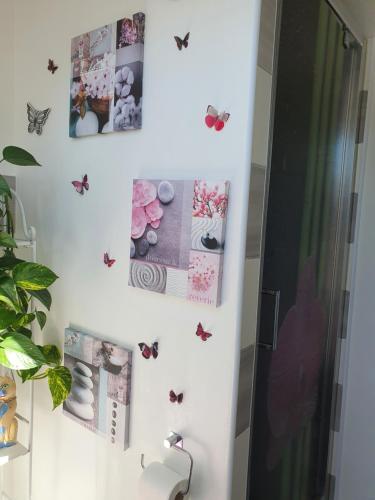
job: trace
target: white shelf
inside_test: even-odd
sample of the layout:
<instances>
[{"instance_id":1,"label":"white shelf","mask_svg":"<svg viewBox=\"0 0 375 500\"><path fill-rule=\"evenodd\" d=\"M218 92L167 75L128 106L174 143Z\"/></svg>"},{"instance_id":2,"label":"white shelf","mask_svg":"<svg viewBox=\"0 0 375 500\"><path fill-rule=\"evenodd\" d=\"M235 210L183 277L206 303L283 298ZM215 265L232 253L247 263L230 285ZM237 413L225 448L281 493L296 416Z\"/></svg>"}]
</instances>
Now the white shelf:
<instances>
[{"instance_id":1,"label":"white shelf","mask_svg":"<svg viewBox=\"0 0 375 500\"><path fill-rule=\"evenodd\" d=\"M18 248L25 247L32 247L34 243L35 242L33 242L29 240L25 240L17 239L15 240Z\"/></svg>"},{"instance_id":2,"label":"white shelf","mask_svg":"<svg viewBox=\"0 0 375 500\"><path fill-rule=\"evenodd\" d=\"M29 450L21 444L20 443L16 443L15 445L9 447L1 448L0 451L0 466L4 465L9 462L21 456L25 455L29 453Z\"/></svg>"}]
</instances>

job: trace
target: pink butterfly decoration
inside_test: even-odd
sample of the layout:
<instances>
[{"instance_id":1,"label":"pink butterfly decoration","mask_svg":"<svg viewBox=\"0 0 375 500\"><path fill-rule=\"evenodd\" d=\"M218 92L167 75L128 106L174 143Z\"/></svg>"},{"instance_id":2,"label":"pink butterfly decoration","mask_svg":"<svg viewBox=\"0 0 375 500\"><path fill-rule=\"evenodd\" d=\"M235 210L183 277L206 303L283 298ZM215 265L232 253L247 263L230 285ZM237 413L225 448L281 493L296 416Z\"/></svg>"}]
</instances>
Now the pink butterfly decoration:
<instances>
[{"instance_id":1,"label":"pink butterfly decoration","mask_svg":"<svg viewBox=\"0 0 375 500\"><path fill-rule=\"evenodd\" d=\"M105 251L103 260L105 265L107 265L108 268L110 268L115 264L116 260L117 259L110 259L108 252L106 252Z\"/></svg>"},{"instance_id":2,"label":"pink butterfly decoration","mask_svg":"<svg viewBox=\"0 0 375 500\"><path fill-rule=\"evenodd\" d=\"M89 189L88 177L87 174L85 174L82 179L82 181L72 181L72 184L77 192L78 193L81 195L83 195L85 190L88 191Z\"/></svg>"}]
</instances>

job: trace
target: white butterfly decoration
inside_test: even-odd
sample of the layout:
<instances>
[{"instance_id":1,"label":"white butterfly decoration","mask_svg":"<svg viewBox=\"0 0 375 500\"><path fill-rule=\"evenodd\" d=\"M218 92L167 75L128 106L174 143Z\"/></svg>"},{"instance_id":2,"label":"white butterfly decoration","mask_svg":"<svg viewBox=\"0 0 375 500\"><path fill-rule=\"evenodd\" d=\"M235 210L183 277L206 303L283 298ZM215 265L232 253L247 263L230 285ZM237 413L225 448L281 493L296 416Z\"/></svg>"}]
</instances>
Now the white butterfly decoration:
<instances>
[{"instance_id":1,"label":"white butterfly decoration","mask_svg":"<svg viewBox=\"0 0 375 500\"><path fill-rule=\"evenodd\" d=\"M41 135L45 124L52 108L48 108L44 110L40 111L36 109L29 103L27 103L27 111L29 123L28 128L28 132L32 134L35 130L38 135Z\"/></svg>"}]
</instances>

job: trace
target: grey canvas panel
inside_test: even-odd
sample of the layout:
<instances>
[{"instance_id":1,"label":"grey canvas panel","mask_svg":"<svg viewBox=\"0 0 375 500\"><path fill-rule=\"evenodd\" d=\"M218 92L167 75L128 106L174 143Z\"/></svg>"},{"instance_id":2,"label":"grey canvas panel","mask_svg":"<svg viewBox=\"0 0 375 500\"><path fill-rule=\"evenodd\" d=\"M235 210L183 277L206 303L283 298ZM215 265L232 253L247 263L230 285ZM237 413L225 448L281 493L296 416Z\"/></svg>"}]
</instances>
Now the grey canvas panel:
<instances>
[{"instance_id":1,"label":"grey canvas panel","mask_svg":"<svg viewBox=\"0 0 375 500\"><path fill-rule=\"evenodd\" d=\"M266 167L253 163L251 170L250 190L248 212L247 230L246 251L246 258L250 259L257 258L260 256L262 230L264 205L264 199L266 176Z\"/></svg>"},{"instance_id":2,"label":"grey canvas panel","mask_svg":"<svg viewBox=\"0 0 375 500\"><path fill-rule=\"evenodd\" d=\"M274 45L275 37L276 18L277 6L277 0L263 0L262 3L261 18L260 33L258 55L258 65L272 75L273 69Z\"/></svg>"},{"instance_id":3,"label":"grey canvas panel","mask_svg":"<svg viewBox=\"0 0 375 500\"><path fill-rule=\"evenodd\" d=\"M239 390L238 395L236 430L236 438L250 426L250 416L252 393L253 381L254 361L255 345L251 345L241 350L240 361Z\"/></svg>"}]
</instances>

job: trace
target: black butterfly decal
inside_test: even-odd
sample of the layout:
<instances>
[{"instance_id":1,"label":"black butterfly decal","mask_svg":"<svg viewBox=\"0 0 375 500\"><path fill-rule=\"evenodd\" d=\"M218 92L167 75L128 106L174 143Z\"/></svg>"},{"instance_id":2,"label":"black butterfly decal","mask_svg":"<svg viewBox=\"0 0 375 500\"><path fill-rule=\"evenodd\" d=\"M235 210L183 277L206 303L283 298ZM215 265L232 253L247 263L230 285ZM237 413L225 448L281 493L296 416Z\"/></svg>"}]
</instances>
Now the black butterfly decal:
<instances>
[{"instance_id":1,"label":"black butterfly decal","mask_svg":"<svg viewBox=\"0 0 375 500\"><path fill-rule=\"evenodd\" d=\"M172 390L169 393L169 398L170 402L174 404L175 403L182 404L183 400L183 393L177 394Z\"/></svg>"},{"instance_id":2,"label":"black butterfly decal","mask_svg":"<svg viewBox=\"0 0 375 500\"><path fill-rule=\"evenodd\" d=\"M38 135L42 135L43 127L44 126L51 110L50 108L40 111L36 109L29 103L27 103L27 111L29 123L28 128L28 132L32 134L35 130Z\"/></svg>"},{"instance_id":3,"label":"black butterfly decal","mask_svg":"<svg viewBox=\"0 0 375 500\"><path fill-rule=\"evenodd\" d=\"M187 48L189 44L190 32L185 35L184 39L179 38L181 37L175 36L174 38L177 44L178 49L181 51L183 47L186 48Z\"/></svg>"},{"instance_id":4,"label":"black butterfly decal","mask_svg":"<svg viewBox=\"0 0 375 500\"><path fill-rule=\"evenodd\" d=\"M48 71L50 71L53 75L55 72L58 68L58 65L57 67L52 59L49 59L48 62L48 68L47 66Z\"/></svg>"}]
</instances>

